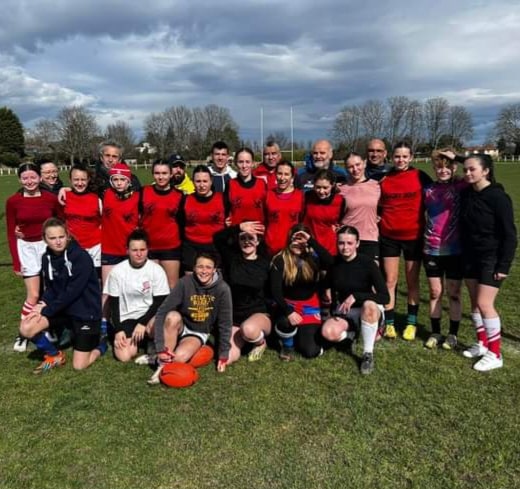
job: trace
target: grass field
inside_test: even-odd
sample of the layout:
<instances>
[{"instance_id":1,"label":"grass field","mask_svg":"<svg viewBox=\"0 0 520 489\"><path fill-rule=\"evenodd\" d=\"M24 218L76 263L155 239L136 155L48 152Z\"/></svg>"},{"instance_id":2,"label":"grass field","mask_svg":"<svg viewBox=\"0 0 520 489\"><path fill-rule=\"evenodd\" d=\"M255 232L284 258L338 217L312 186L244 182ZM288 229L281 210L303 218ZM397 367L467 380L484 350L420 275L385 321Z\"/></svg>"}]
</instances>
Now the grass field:
<instances>
[{"instance_id":1,"label":"grass field","mask_svg":"<svg viewBox=\"0 0 520 489\"><path fill-rule=\"evenodd\" d=\"M4 231L0 239L0 295L1 299L0 346L4 363L0 380L2 422L0 426L0 488L129 488L365 488L520 488L519 418L520 394L520 322L517 317L520 301L520 272L517 260L500 293L498 303L504 326L503 345L505 368L485 374L472 371L470 362L459 353L426 350L421 343L428 335L427 290L423 286L419 339L412 343L383 341L376 345L376 370L372 376L360 377L355 359L335 349L310 362L299 358L291 364L280 363L274 351L268 351L261 363L249 364L244 359L219 375L211 366L201 370L201 381L190 389L180 390L146 386L149 368L119 364L108 354L86 372L74 373L69 365L40 377L30 372L37 363L34 353L16 354L12 350L24 285L11 271ZM520 216L520 165L499 165L497 174L514 201L517 221ZM460 339L465 345L474 341L466 301ZM1 202L17 188L15 177L0 177ZM399 295L397 311L404 312L405 298ZM148 175L140 174L142 181L149 181Z\"/></svg>"}]
</instances>

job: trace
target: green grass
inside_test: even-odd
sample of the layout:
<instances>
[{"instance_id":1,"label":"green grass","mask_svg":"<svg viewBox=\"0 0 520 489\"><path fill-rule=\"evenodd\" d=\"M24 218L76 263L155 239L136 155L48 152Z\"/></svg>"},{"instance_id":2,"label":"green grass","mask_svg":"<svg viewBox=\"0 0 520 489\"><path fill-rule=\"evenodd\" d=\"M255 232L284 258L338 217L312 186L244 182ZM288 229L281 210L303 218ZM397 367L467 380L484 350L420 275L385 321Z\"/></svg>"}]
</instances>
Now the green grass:
<instances>
[{"instance_id":1,"label":"green grass","mask_svg":"<svg viewBox=\"0 0 520 489\"><path fill-rule=\"evenodd\" d=\"M7 266L0 266L0 293L2 308L0 323L0 346L4 361L0 382L2 422L0 426L0 488L13 488L261 488L515 488L520 486L520 465L518 407L520 403L520 324L516 317L520 298L520 274L517 262L499 295L498 305L504 322L504 369L484 375L471 370L471 362L456 353L424 350L421 342L380 342L376 347L376 372L367 378L359 376L355 359L333 349L317 360L281 364L271 350L258 365L242 360L220 376L211 366L201 370L201 380L191 389L149 388L145 382L151 372L145 367L118 364L108 355L84 372L73 372L70 365L37 378L30 372L37 362L33 354L14 354L11 349L24 287ZM498 175L513 199L517 218L520 214L520 165L499 166ZM427 289L423 286L420 316L420 336L427 337ZM3 201L17 187L14 177L0 177L0 197ZM467 313L461 327L461 342L468 344L474 339ZM9 260L3 232L0 241L0 262L5 265ZM398 296L398 309L403 313L404 295Z\"/></svg>"}]
</instances>

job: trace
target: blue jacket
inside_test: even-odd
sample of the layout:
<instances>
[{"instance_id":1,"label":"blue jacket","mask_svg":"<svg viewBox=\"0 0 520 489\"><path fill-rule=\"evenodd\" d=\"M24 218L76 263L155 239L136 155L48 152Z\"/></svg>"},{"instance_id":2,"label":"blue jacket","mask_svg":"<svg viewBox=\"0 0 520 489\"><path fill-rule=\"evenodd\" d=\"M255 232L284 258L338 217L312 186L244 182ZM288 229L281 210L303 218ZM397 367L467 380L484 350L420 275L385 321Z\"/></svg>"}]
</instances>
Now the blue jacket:
<instances>
[{"instance_id":1,"label":"blue jacket","mask_svg":"<svg viewBox=\"0 0 520 489\"><path fill-rule=\"evenodd\" d=\"M313 187L315 174L319 170L315 167L312 155L308 154L305 157L305 167L299 169L295 180L295 186L305 191L311 190ZM345 169L334 165L334 162L331 160L328 170L330 170L336 177L337 183L342 183L346 181L348 175Z\"/></svg>"},{"instance_id":2,"label":"blue jacket","mask_svg":"<svg viewBox=\"0 0 520 489\"><path fill-rule=\"evenodd\" d=\"M42 258L42 271L44 290L41 300L47 305L42 309L42 315L48 318L60 315L70 316L75 319L92 321L101 319L101 291L98 278L90 255L72 240L62 255L56 255L48 247Z\"/></svg>"}]
</instances>

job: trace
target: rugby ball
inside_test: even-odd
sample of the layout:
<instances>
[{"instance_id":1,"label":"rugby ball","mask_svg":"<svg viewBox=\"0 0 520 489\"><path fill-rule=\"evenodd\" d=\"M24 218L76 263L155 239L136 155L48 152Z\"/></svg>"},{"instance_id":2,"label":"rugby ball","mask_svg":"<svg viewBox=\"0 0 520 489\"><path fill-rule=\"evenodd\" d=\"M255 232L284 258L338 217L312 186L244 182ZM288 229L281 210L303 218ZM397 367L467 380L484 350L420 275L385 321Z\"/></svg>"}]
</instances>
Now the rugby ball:
<instances>
[{"instance_id":1,"label":"rugby ball","mask_svg":"<svg viewBox=\"0 0 520 489\"><path fill-rule=\"evenodd\" d=\"M192 357L188 363L195 368L200 368L209 365L213 359L214 355L214 352L212 347L208 345L203 345Z\"/></svg>"},{"instance_id":2,"label":"rugby ball","mask_svg":"<svg viewBox=\"0 0 520 489\"><path fill-rule=\"evenodd\" d=\"M191 365L179 362L173 362L164 365L160 374L160 381L168 387L179 388L189 387L196 383L199 379L199 375L196 369Z\"/></svg>"}]
</instances>

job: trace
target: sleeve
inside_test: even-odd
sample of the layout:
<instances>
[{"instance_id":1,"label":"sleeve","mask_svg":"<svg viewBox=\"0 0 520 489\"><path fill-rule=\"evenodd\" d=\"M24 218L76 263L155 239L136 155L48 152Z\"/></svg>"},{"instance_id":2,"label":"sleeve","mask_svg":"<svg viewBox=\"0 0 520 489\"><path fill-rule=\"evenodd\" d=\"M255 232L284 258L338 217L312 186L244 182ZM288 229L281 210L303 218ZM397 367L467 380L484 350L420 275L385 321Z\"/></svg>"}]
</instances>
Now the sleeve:
<instances>
[{"instance_id":1,"label":"sleeve","mask_svg":"<svg viewBox=\"0 0 520 489\"><path fill-rule=\"evenodd\" d=\"M239 232L239 225L231 226L215 233L213 237L213 242L218 252L222 259L225 271L228 273L236 245Z\"/></svg>"},{"instance_id":2,"label":"sleeve","mask_svg":"<svg viewBox=\"0 0 520 489\"><path fill-rule=\"evenodd\" d=\"M93 266L93 262L87 252L82 251L76 258L72 266L73 272L62 291L49 303L44 299L47 305L41 311L42 315L49 317L53 317L77 300L85 290L90 278Z\"/></svg>"},{"instance_id":3,"label":"sleeve","mask_svg":"<svg viewBox=\"0 0 520 489\"><path fill-rule=\"evenodd\" d=\"M113 268L108 275L106 282L103 288L103 293L112 297L118 297L122 294L119 277L118 268Z\"/></svg>"},{"instance_id":4,"label":"sleeve","mask_svg":"<svg viewBox=\"0 0 520 489\"><path fill-rule=\"evenodd\" d=\"M419 172L419 177L421 185L423 188L427 186L427 185L431 185L433 182L432 178L422 170L418 170Z\"/></svg>"},{"instance_id":5,"label":"sleeve","mask_svg":"<svg viewBox=\"0 0 520 489\"><path fill-rule=\"evenodd\" d=\"M372 259L367 272L370 276L372 284L372 290L367 292L357 292L353 293L355 300L361 304L367 300L371 300L378 304L384 305L389 304L390 298L386 283L380 270Z\"/></svg>"},{"instance_id":6,"label":"sleeve","mask_svg":"<svg viewBox=\"0 0 520 489\"><path fill-rule=\"evenodd\" d=\"M162 303L169 295L154 295L152 303L146 313L138 319L138 323L146 326L149 321L155 316L158 309Z\"/></svg>"},{"instance_id":7,"label":"sleeve","mask_svg":"<svg viewBox=\"0 0 520 489\"><path fill-rule=\"evenodd\" d=\"M162 268L157 265L154 269L154 274L152 278L152 292L153 296L152 303L146 313L138 319L139 323L145 325L149 322L151 318L155 316L159 307L168 296L170 292L166 274Z\"/></svg>"},{"instance_id":8,"label":"sleeve","mask_svg":"<svg viewBox=\"0 0 520 489\"><path fill-rule=\"evenodd\" d=\"M329 267L333 264L334 258L331 254L312 237L308 241L309 246L313 249L317 256L319 263L321 269L325 269Z\"/></svg>"},{"instance_id":9,"label":"sleeve","mask_svg":"<svg viewBox=\"0 0 520 489\"><path fill-rule=\"evenodd\" d=\"M21 265L18 253L17 243L17 239L15 235L16 221L16 214L14 202L14 196L7 200L6 205L6 218L7 236L9 247L10 252L13 262L13 269L16 273L21 271Z\"/></svg>"},{"instance_id":10,"label":"sleeve","mask_svg":"<svg viewBox=\"0 0 520 489\"><path fill-rule=\"evenodd\" d=\"M508 274L514 257L517 245L517 232L514 221L514 217L512 203L510 198L505 192L499 202L495 202L495 217L497 221L498 228L500 235L500 240L498 252L498 262L494 271L498 273Z\"/></svg>"},{"instance_id":11,"label":"sleeve","mask_svg":"<svg viewBox=\"0 0 520 489\"><path fill-rule=\"evenodd\" d=\"M346 198L342 195L340 194L342 198L341 200L338 219L338 224L341 223L346 213L347 209L347 205Z\"/></svg>"},{"instance_id":12,"label":"sleeve","mask_svg":"<svg viewBox=\"0 0 520 489\"><path fill-rule=\"evenodd\" d=\"M114 328L115 333L122 331L120 315L120 304L119 297L111 296L108 299L109 303L110 317L111 322Z\"/></svg>"},{"instance_id":13,"label":"sleeve","mask_svg":"<svg viewBox=\"0 0 520 489\"><path fill-rule=\"evenodd\" d=\"M155 316L154 335L154 339L156 351L159 352L164 350L164 321L167 313L173 310L176 310L182 302L183 292L184 290L183 281L182 278L158 308Z\"/></svg>"},{"instance_id":14,"label":"sleeve","mask_svg":"<svg viewBox=\"0 0 520 489\"><path fill-rule=\"evenodd\" d=\"M272 297L283 313L283 314L287 316L293 312L291 307L287 304L284 298L283 291L283 266L284 268L283 259L280 255L274 258L274 259L271 265L269 277L271 292Z\"/></svg>"},{"instance_id":15,"label":"sleeve","mask_svg":"<svg viewBox=\"0 0 520 489\"><path fill-rule=\"evenodd\" d=\"M223 283L224 286L219 298L219 307L217 321L217 325L219 333L219 343L218 347L219 353L219 359L228 359L231 346L230 339L231 339L232 323L232 301L230 289L227 285Z\"/></svg>"}]
</instances>

